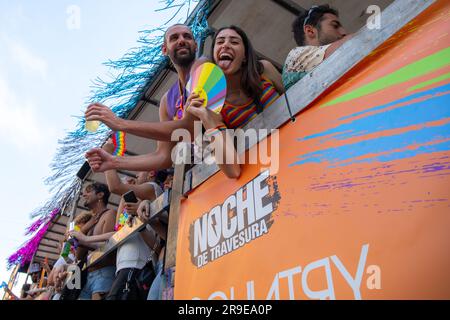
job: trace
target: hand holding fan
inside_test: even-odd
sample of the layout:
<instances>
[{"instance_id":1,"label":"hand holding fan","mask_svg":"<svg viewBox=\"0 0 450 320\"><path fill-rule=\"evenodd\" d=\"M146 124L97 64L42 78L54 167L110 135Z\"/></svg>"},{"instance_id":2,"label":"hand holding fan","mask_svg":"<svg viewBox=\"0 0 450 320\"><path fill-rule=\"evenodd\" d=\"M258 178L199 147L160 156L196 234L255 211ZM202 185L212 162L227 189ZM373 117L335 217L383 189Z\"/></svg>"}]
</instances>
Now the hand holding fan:
<instances>
[{"instance_id":1,"label":"hand holding fan","mask_svg":"<svg viewBox=\"0 0 450 320\"><path fill-rule=\"evenodd\" d=\"M197 93L205 101L203 106L212 111L218 114L220 113L224 104L226 96L226 78L221 68L214 64L207 62L198 67L191 75L191 78L187 84L186 89L189 95L193 92Z\"/></svg>"}]
</instances>

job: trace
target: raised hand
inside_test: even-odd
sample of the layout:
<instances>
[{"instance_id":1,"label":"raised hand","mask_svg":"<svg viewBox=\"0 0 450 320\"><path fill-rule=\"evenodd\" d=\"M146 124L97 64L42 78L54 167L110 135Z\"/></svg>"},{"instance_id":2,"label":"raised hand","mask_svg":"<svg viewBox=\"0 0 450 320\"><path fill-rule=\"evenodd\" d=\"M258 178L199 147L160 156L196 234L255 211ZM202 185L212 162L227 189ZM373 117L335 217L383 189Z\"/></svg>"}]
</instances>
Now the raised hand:
<instances>
[{"instance_id":1,"label":"raised hand","mask_svg":"<svg viewBox=\"0 0 450 320\"><path fill-rule=\"evenodd\" d=\"M120 131L122 127L123 119L116 116L112 110L108 107L99 103L95 103L88 106L87 110L85 113L86 121L100 121L110 128L111 130L116 131Z\"/></svg>"},{"instance_id":2,"label":"raised hand","mask_svg":"<svg viewBox=\"0 0 450 320\"><path fill-rule=\"evenodd\" d=\"M146 200L141 202L137 211L138 216L142 223L143 222L144 224L148 223L151 215L150 208L150 201Z\"/></svg>"},{"instance_id":3,"label":"raised hand","mask_svg":"<svg viewBox=\"0 0 450 320\"><path fill-rule=\"evenodd\" d=\"M103 172L114 169L113 163L114 159L114 157L106 151L102 149L96 148L87 152L85 156L90 166L94 172Z\"/></svg>"},{"instance_id":4,"label":"raised hand","mask_svg":"<svg viewBox=\"0 0 450 320\"><path fill-rule=\"evenodd\" d=\"M189 96L186 102L186 110L189 110L190 107L202 107L204 103L204 99L200 98L200 97L196 92L192 92Z\"/></svg>"},{"instance_id":5,"label":"raised hand","mask_svg":"<svg viewBox=\"0 0 450 320\"><path fill-rule=\"evenodd\" d=\"M113 154L115 147L112 139L110 139L112 138L108 139L106 143L103 145L102 149L109 153L109 154Z\"/></svg>"},{"instance_id":6,"label":"raised hand","mask_svg":"<svg viewBox=\"0 0 450 320\"><path fill-rule=\"evenodd\" d=\"M187 113L201 120L206 129L211 129L223 124L223 120L221 115L215 113L204 107L203 108L204 99L201 99L196 93L192 93L189 97L187 101Z\"/></svg>"},{"instance_id":7,"label":"raised hand","mask_svg":"<svg viewBox=\"0 0 450 320\"><path fill-rule=\"evenodd\" d=\"M137 214L138 208L140 203L139 202L137 203L125 203L125 208L127 213L133 216L136 216Z\"/></svg>"},{"instance_id":8,"label":"raised hand","mask_svg":"<svg viewBox=\"0 0 450 320\"><path fill-rule=\"evenodd\" d=\"M82 233L78 231L70 231L69 234L71 237L75 238L81 242L86 242L88 238L88 236L87 236Z\"/></svg>"}]
</instances>

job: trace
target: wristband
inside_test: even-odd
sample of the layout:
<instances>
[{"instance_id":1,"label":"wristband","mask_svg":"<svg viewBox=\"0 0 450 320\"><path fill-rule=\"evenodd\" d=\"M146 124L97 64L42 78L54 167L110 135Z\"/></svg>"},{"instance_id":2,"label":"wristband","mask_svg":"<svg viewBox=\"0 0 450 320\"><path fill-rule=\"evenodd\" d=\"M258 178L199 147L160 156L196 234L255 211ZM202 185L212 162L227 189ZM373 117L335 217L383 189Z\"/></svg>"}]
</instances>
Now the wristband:
<instances>
[{"instance_id":1,"label":"wristband","mask_svg":"<svg viewBox=\"0 0 450 320\"><path fill-rule=\"evenodd\" d=\"M227 130L228 128L224 125L223 124L214 128L206 130L205 135L205 137L209 138L218 134L222 132Z\"/></svg>"}]
</instances>

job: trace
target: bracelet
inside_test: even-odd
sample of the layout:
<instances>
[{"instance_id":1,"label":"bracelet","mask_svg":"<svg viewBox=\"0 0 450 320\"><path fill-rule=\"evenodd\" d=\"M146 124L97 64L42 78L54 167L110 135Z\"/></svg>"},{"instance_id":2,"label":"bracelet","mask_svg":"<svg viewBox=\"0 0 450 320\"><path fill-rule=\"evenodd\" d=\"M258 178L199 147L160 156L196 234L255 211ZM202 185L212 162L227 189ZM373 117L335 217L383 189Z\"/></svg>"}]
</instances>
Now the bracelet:
<instances>
[{"instance_id":1,"label":"bracelet","mask_svg":"<svg viewBox=\"0 0 450 320\"><path fill-rule=\"evenodd\" d=\"M205 137L209 138L218 134L222 132L222 131L226 131L228 129L226 125L222 124L214 128L206 130L205 135Z\"/></svg>"}]
</instances>

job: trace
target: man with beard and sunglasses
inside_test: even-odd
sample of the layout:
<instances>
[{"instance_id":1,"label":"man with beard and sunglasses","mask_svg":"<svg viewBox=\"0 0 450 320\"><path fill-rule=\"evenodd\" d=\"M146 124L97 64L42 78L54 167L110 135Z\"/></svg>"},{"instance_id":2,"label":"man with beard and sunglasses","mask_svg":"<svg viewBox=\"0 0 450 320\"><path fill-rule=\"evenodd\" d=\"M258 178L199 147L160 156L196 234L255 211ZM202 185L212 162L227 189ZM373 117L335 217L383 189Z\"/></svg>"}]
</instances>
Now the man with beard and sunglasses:
<instances>
[{"instance_id":1,"label":"man with beard and sunglasses","mask_svg":"<svg viewBox=\"0 0 450 320\"><path fill-rule=\"evenodd\" d=\"M172 150L176 143L171 141L171 135L174 130L184 128L193 133L195 117L183 111L189 103L185 88L192 68L207 60L204 58L196 59L197 45L191 29L183 24L177 24L168 28L164 36L164 42L162 46L162 54L168 57L176 70L178 75L178 80L162 98L160 104L160 122L153 123L129 120L118 118L108 107L98 103L89 106L85 115L87 121L101 121L114 131L121 131L138 136L159 141L156 151L147 155L130 157L115 157L100 148L90 150L86 155L92 169L96 172L104 172L108 170L126 168L132 171L146 171L167 169L172 167L172 160L171 156Z\"/></svg>"},{"instance_id":2,"label":"man with beard and sunglasses","mask_svg":"<svg viewBox=\"0 0 450 320\"><path fill-rule=\"evenodd\" d=\"M289 54L286 60L283 71L283 80L286 90L288 89L319 65L340 47L344 43L349 40L352 36L347 34L339 19L339 12L328 5L312 6L308 11L303 12L297 17L292 26L294 37L298 47L293 49Z\"/></svg>"}]
</instances>

